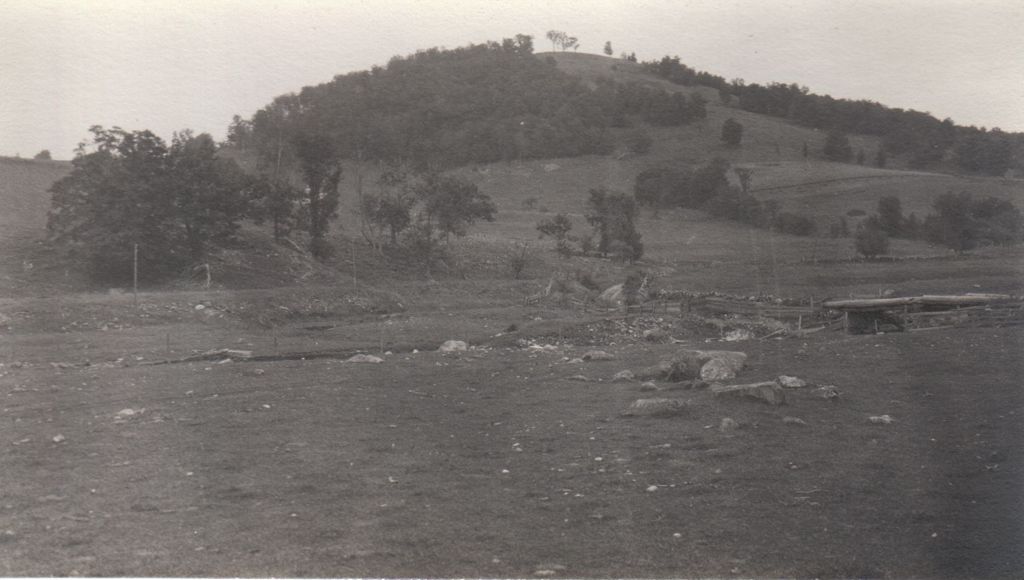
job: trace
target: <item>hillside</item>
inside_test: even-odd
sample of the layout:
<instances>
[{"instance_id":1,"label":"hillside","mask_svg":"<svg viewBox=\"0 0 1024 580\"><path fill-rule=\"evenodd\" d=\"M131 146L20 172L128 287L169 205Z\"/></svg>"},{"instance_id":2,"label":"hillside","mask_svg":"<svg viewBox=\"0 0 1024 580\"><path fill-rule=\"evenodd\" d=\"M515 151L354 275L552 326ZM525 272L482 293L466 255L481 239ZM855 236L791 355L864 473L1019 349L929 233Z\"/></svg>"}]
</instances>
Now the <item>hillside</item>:
<instances>
[{"instance_id":1,"label":"hillside","mask_svg":"<svg viewBox=\"0 0 1024 580\"><path fill-rule=\"evenodd\" d=\"M899 195L905 212L925 216L938 193L966 191L1008 199L1024 208L1024 181L960 176L826 162L819 158L825 135L820 131L724 105L710 88L678 86L649 73L639 64L595 55L557 53L536 55L537 61L554 61L558 69L592 87L608 80L621 84L636 83L653 90L690 95L698 92L706 98L706 118L675 126L652 126L634 118L630 127L606 127L613 142L640 128L653 139L649 153L634 155L618 144L609 154L471 164L455 170L493 198L499 209L496 223L476 225L469 238L452 246L454 270L497 281L508 275L503 265L514 240L533 246L531 263L524 274L528 279L545 280L553 273L571 266L555 258L549 241L537 240L536 222L559 211L573 215L576 233L584 233L583 203L588 190L598 186L631 193L636 174L653 166L692 167L720 157L752 171L751 191L759 200L779 200L783 210L804 214L818 222L819 237L806 238L778 235L727 222L710 221L700 212L682 210L641 215L639 226L646 245L645 267L661 272L663 284L713 290L827 295L877 289L902 282L924 290L942 287L961 288L963 279L977 274L987 289L1013 290L1020 287L1021 262L1013 249L1002 251L1008 258L965 263L856 266L865 272L824 274L814 263L823 260L848 260L855 256L850 238L821 238L831 222L853 210L873 212L880 196ZM359 242L355 192L357 175L373 190L377 165L369 162L359 171L346 162L339 220L334 228L333 243L340 249L332 262L322 266L288 248L275 251L262 228L247 226L243 244L213 256L219 287L242 288L337 282L350 276L354 257L359 278L377 283L419 277L419 271L401 261L383 260ZM68 171L69 163L0 159L0 197L11 210L0 216L5 249L0 274L8 292L38 292L42 287L61 291L97 288L33 242L43 237L49 185ZM896 240L891 249L892 256L945 257L948 251L919 242ZM600 284L618 282L622 265L576 258L576 266L598 272ZM744 125L744 139L740 148L726 148L720 140L721 124L732 117ZM878 146L878 137L850 136L854 147L871 151ZM234 147L224 152L253 168L253 154ZM811 155L805 159L802 150L806 142Z\"/></svg>"}]
</instances>

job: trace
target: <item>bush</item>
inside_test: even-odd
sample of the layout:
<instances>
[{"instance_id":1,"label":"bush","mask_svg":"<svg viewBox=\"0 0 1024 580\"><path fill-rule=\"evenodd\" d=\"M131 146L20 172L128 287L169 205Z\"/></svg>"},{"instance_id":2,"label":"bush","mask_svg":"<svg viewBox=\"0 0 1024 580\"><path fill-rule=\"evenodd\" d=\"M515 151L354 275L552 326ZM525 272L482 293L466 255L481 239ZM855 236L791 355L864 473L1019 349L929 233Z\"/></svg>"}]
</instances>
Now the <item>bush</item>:
<instances>
[{"instance_id":1,"label":"bush","mask_svg":"<svg viewBox=\"0 0 1024 580\"><path fill-rule=\"evenodd\" d=\"M741 145L743 134L743 126L733 118L728 118L723 124L721 134L722 141L729 147L738 147Z\"/></svg>"},{"instance_id":2,"label":"bush","mask_svg":"<svg viewBox=\"0 0 1024 580\"><path fill-rule=\"evenodd\" d=\"M876 221L869 219L858 228L854 241L856 251L865 257L870 259L887 252L889 247L889 238L885 231L878 225Z\"/></svg>"}]
</instances>

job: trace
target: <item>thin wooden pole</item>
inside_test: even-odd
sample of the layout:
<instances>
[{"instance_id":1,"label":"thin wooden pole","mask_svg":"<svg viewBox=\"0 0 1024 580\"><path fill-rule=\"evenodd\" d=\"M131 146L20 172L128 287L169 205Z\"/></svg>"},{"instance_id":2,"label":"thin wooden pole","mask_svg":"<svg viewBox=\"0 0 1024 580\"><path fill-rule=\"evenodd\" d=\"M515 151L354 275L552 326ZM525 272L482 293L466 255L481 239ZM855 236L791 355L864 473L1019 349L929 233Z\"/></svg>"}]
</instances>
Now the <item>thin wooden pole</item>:
<instances>
[{"instance_id":1,"label":"thin wooden pole","mask_svg":"<svg viewBox=\"0 0 1024 580\"><path fill-rule=\"evenodd\" d=\"M136 308L138 305L138 245L136 242L133 246L133 303Z\"/></svg>"}]
</instances>

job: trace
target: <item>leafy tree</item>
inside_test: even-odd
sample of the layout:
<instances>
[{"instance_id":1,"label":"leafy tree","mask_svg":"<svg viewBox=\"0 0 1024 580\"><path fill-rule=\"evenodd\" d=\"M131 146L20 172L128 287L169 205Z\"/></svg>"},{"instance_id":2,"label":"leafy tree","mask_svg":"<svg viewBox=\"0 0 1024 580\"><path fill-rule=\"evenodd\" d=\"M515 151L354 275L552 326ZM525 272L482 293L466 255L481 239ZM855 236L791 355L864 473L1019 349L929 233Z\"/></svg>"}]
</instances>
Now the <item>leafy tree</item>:
<instances>
[{"instance_id":1,"label":"leafy tree","mask_svg":"<svg viewBox=\"0 0 1024 580\"><path fill-rule=\"evenodd\" d=\"M427 224L435 229L447 243L451 234L460 237L465 236L468 231L468 227L478 220L494 221L496 206L487 195L480 193L476 185L457 177L434 173L426 175L415 188L416 194L423 202L423 215Z\"/></svg>"},{"instance_id":2,"label":"leafy tree","mask_svg":"<svg viewBox=\"0 0 1024 580\"><path fill-rule=\"evenodd\" d=\"M903 237L904 219L900 199L895 196L884 196L878 200L878 219L879 225L886 233L890 237Z\"/></svg>"},{"instance_id":3,"label":"leafy tree","mask_svg":"<svg viewBox=\"0 0 1024 580\"><path fill-rule=\"evenodd\" d=\"M571 219L565 214L559 213L552 217L541 221L537 224L537 229L542 236L549 236L556 240L556 250L560 255L567 256L571 254L571 248L568 241L569 233L573 227Z\"/></svg>"},{"instance_id":4,"label":"leafy tree","mask_svg":"<svg viewBox=\"0 0 1024 580\"><path fill-rule=\"evenodd\" d=\"M336 218L340 195L339 188L342 172L342 167L335 151L333 142L327 136L320 133L299 133L293 139L293 143L305 185L303 204L303 222L310 235L310 249L314 256L321 259L326 258L330 252L326 239L330 221Z\"/></svg>"},{"instance_id":5,"label":"leafy tree","mask_svg":"<svg viewBox=\"0 0 1024 580\"><path fill-rule=\"evenodd\" d=\"M1000 176L1006 173L1011 164L1013 156L1013 148L1008 136L997 129L990 132L976 132L961 139L954 147L954 156L957 163L960 167L969 172Z\"/></svg>"},{"instance_id":6,"label":"leafy tree","mask_svg":"<svg viewBox=\"0 0 1024 580\"><path fill-rule=\"evenodd\" d=\"M621 256L632 263L640 259L643 254L642 236L636 231L635 224L637 205L634 197L623 193L613 193L604 188L590 189L585 216L598 238L598 251L604 256L614 249L618 249Z\"/></svg>"},{"instance_id":7,"label":"leafy tree","mask_svg":"<svg viewBox=\"0 0 1024 580\"><path fill-rule=\"evenodd\" d=\"M976 200L967 191L956 195L950 192L939 196L932 204L936 212L927 216L922 226L925 236L930 242L940 244L959 252L970 250L984 244L1010 244L1020 242L1024 225L1021 213L1011 202L992 197Z\"/></svg>"},{"instance_id":8,"label":"leafy tree","mask_svg":"<svg viewBox=\"0 0 1024 580\"><path fill-rule=\"evenodd\" d=\"M852 156L852 147L847 136L843 132L836 130L832 130L827 134L823 152L825 158L832 161L845 162L849 162Z\"/></svg>"},{"instance_id":9,"label":"leafy tree","mask_svg":"<svg viewBox=\"0 0 1024 580\"><path fill-rule=\"evenodd\" d=\"M38 160L50 160L52 159L50 151L46 149L43 149L32 158Z\"/></svg>"},{"instance_id":10,"label":"leafy tree","mask_svg":"<svg viewBox=\"0 0 1024 580\"><path fill-rule=\"evenodd\" d=\"M129 131L93 126L91 145L83 142L78 148L71 173L52 185L52 205L47 226L50 239L73 255L83 258L96 278L110 280L131 279L133 247L136 243L146 264L140 274L145 279L153 279L174 273L190 261L202 260L210 243L220 243L230 239L247 213L250 183L234 162L218 158L215 144L208 134L177 133L171 146L150 131Z\"/></svg>"},{"instance_id":11,"label":"leafy tree","mask_svg":"<svg viewBox=\"0 0 1024 580\"><path fill-rule=\"evenodd\" d=\"M272 225L272 229L275 241L280 242L289 234L296 225L296 209L299 199L303 197L303 191L285 179L276 179L265 173L261 173L251 178L252 216L255 223L260 224L269 221Z\"/></svg>"},{"instance_id":12,"label":"leafy tree","mask_svg":"<svg viewBox=\"0 0 1024 580\"><path fill-rule=\"evenodd\" d=\"M606 41L606 42L603 49L604 54L608 56L612 56L614 54L614 50L613 50L611 41Z\"/></svg>"},{"instance_id":13,"label":"leafy tree","mask_svg":"<svg viewBox=\"0 0 1024 580\"><path fill-rule=\"evenodd\" d=\"M568 36L565 32L561 31L553 30L549 30L545 35L552 44L552 51L555 51L558 46L563 46Z\"/></svg>"},{"instance_id":14,"label":"leafy tree","mask_svg":"<svg viewBox=\"0 0 1024 580\"><path fill-rule=\"evenodd\" d=\"M889 238L884 230L876 220L870 218L858 226L854 241L856 251L865 257L870 259L883 254L888 251L889 245Z\"/></svg>"},{"instance_id":15,"label":"leafy tree","mask_svg":"<svg viewBox=\"0 0 1024 580\"><path fill-rule=\"evenodd\" d=\"M175 134L166 157L167 171L171 181L168 185L172 191L174 225L180 228L184 236L192 261L199 261L204 256L207 243L222 243L232 238L239 227L239 221L246 213L249 206L246 194L250 183L235 162L217 157L217 146L209 134L193 135L190 130Z\"/></svg>"},{"instance_id":16,"label":"leafy tree","mask_svg":"<svg viewBox=\"0 0 1024 580\"><path fill-rule=\"evenodd\" d=\"M733 118L729 117L723 124L721 132L721 139L728 147L739 147L742 141L743 133L743 126Z\"/></svg>"}]
</instances>

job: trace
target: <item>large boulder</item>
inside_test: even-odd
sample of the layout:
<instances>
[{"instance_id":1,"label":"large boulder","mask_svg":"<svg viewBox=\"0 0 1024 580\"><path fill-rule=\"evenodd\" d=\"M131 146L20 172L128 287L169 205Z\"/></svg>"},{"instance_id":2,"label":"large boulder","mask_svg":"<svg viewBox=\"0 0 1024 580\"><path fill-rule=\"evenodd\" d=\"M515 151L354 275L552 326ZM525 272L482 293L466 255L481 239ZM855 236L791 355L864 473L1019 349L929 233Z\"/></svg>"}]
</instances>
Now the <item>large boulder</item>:
<instances>
[{"instance_id":1,"label":"large boulder","mask_svg":"<svg viewBox=\"0 0 1024 580\"><path fill-rule=\"evenodd\" d=\"M466 351L468 348L467 342L456 340L447 340L438 348L439 352L446 353Z\"/></svg>"},{"instance_id":2,"label":"large boulder","mask_svg":"<svg viewBox=\"0 0 1024 580\"><path fill-rule=\"evenodd\" d=\"M730 364L725 359L711 359L700 368L700 378L705 381L722 381L734 379L737 375L734 369L735 365Z\"/></svg>"},{"instance_id":3,"label":"large boulder","mask_svg":"<svg viewBox=\"0 0 1024 580\"><path fill-rule=\"evenodd\" d=\"M785 394L783 388L775 381L736 385L712 385L710 389L715 396L738 397L758 400L774 406L785 404Z\"/></svg>"}]
</instances>

